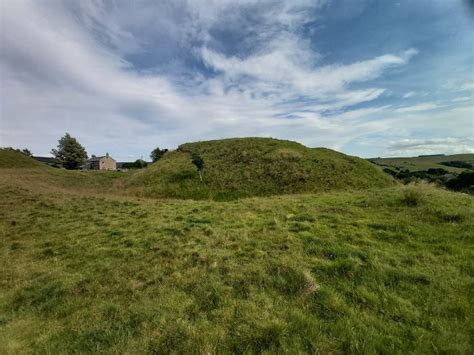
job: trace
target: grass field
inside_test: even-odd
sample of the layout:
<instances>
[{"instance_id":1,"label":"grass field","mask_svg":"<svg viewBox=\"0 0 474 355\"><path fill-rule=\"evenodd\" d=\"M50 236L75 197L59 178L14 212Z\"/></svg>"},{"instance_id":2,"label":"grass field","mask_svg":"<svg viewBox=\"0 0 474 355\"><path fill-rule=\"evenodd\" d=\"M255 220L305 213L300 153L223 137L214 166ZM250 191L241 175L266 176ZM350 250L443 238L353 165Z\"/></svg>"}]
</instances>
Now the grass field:
<instances>
[{"instance_id":1,"label":"grass field","mask_svg":"<svg viewBox=\"0 0 474 355\"><path fill-rule=\"evenodd\" d=\"M0 171L0 354L35 353L261 353L438 353L471 354L473 350L474 248L474 197L422 185L405 187L375 188L363 191L251 198L226 202L149 199L122 195L120 182L127 174L87 174L57 170L53 172L25 167Z\"/></svg>"},{"instance_id":2,"label":"grass field","mask_svg":"<svg viewBox=\"0 0 474 355\"><path fill-rule=\"evenodd\" d=\"M427 170L431 168L442 168L450 172L457 173L461 173L466 169L443 165L442 162L457 161L465 162L474 165L474 154L458 154L454 155L434 156L388 158L380 158L368 159L379 165L386 167L393 167L403 169L407 169L410 171L414 171Z\"/></svg>"}]
</instances>

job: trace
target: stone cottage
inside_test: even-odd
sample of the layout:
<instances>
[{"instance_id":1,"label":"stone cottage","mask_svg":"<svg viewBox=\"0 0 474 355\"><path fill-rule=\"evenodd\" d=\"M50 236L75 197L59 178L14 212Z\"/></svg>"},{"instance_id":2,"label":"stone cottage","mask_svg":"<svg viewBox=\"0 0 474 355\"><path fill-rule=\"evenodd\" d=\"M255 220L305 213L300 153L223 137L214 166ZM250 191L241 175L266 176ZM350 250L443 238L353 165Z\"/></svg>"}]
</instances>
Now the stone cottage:
<instances>
[{"instance_id":1,"label":"stone cottage","mask_svg":"<svg viewBox=\"0 0 474 355\"><path fill-rule=\"evenodd\" d=\"M107 154L103 156L98 157L92 156L92 158L88 159L84 167L87 170L115 170L117 169L117 165L115 160Z\"/></svg>"}]
</instances>

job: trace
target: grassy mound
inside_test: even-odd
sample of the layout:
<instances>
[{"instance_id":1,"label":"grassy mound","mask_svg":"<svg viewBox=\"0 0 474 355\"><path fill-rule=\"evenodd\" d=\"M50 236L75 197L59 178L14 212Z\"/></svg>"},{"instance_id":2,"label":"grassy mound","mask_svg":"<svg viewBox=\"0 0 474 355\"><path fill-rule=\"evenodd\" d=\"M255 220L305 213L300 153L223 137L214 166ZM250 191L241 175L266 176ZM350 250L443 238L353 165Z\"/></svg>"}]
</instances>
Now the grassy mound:
<instances>
[{"instance_id":1,"label":"grassy mound","mask_svg":"<svg viewBox=\"0 0 474 355\"><path fill-rule=\"evenodd\" d=\"M372 164L362 159L352 157L327 149L319 148L311 149L295 142L265 138L241 138L210 141L183 144L175 151L167 153L162 159L145 170L134 175L128 184L142 194L148 196L182 198L227 200L240 197L259 196L281 194L321 192L325 191L357 189L388 186L392 183L391 179ZM199 153L205 161L204 180L201 184L195 167L191 162L192 153Z\"/></svg>"},{"instance_id":2,"label":"grassy mound","mask_svg":"<svg viewBox=\"0 0 474 355\"><path fill-rule=\"evenodd\" d=\"M31 168L31 169L40 168L44 168L48 166L39 162L25 155L10 149L0 149L0 169Z\"/></svg>"},{"instance_id":3,"label":"grassy mound","mask_svg":"<svg viewBox=\"0 0 474 355\"><path fill-rule=\"evenodd\" d=\"M15 151L8 149L0 149L0 185L4 185L24 188L33 187L39 191L52 193L58 191L67 191L74 193L82 192L107 194L119 191L123 192L120 181L125 179L132 174L127 174L110 171L76 171L53 168Z\"/></svg>"}]
</instances>

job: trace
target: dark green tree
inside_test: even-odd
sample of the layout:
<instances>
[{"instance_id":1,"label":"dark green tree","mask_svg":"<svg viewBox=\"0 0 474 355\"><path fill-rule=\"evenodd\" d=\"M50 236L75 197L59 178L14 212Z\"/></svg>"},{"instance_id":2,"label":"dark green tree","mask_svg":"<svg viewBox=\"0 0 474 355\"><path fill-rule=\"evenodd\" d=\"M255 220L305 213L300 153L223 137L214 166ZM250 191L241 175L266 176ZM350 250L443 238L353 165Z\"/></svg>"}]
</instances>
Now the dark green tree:
<instances>
[{"instance_id":1,"label":"dark green tree","mask_svg":"<svg viewBox=\"0 0 474 355\"><path fill-rule=\"evenodd\" d=\"M142 169L140 168L145 168L148 164L147 162L142 159L138 159L134 162L134 166L137 168Z\"/></svg>"},{"instance_id":2,"label":"dark green tree","mask_svg":"<svg viewBox=\"0 0 474 355\"><path fill-rule=\"evenodd\" d=\"M169 150L167 149L161 149L158 147L151 152L150 157L152 160L152 162L155 162L162 158L164 154Z\"/></svg>"},{"instance_id":3,"label":"dark green tree","mask_svg":"<svg viewBox=\"0 0 474 355\"><path fill-rule=\"evenodd\" d=\"M52 149L51 153L61 165L67 169L77 169L81 167L85 162L88 157L85 148L73 137L68 133L58 141L57 149Z\"/></svg>"},{"instance_id":4,"label":"dark green tree","mask_svg":"<svg viewBox=\"0 0 474 355\"><path fill-rule=\"evenodd\" d=\"M199 174L200 179L201 183L203 181L202 177L203 175L203 171L205 166L203 158L197 153L193 153L192 156L192 162L196 167Z\"/></svg>"},{"instance_id":5,"label":"dark green tree","mask_svg":"<svg viewBox=\"0 0 474 355\"><path fill-rule=\"evenodd\" d=\"M455 178L451 180L446 183L446 187L453 190L458 191L463 191L469 193L474 194L474 172L470 171L464 171L459 175Z\"/></svg>"},{"instance_id":6,"label":"dark green tree","mask_svg":"<svg viewBox=\"0 0 474 355\"><path fill-rule=\"evenodd\" d=\"M17 149L10 147L5 147L7 148L2 148L10 151L14 151L18 153L20 153L29 157L31 157L33 156L32 152L28 149L27 148L21 149Z\"/></svg>"},{"instance_id":7,"label":"dark green tree","mask_svg":"<svg viewBox=\"0 0 474 355\"><path fill-rule=\"evenodd\" d=\"M147 162L141 159L138 159L134 162L129 162L123 163L123 165L122 167L126 169L140 169L145 168L148 164Z\"/></svg>"},{"instance_id":8,"label":"dark green tree","mask_svg":"<svg viewBox=\"0 0 474 355\"><path fill-rule=\"evenodd\" d=\"M32 157L33 155L31 151L29 149L25 148L21 150L21 153L29 157Z\"/></svg>"}]
</instances>

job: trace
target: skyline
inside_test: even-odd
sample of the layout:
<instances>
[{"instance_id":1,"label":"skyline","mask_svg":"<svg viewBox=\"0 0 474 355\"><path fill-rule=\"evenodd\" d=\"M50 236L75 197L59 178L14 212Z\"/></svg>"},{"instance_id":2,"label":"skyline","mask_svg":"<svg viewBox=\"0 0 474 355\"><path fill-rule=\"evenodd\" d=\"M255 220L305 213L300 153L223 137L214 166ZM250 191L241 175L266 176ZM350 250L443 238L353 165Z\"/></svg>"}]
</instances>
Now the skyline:
<instances>
[{"instance_id":1,"label":"skyline","mask_svg":"<svg viewBox=\"0 0 474 355\"><path fill-rule=\"evenodd\" d=\"M0 147L29 148L36 155L47 155L66 131L77 138L90 155L110 154L120 162L146 157L156 147L173 149L184 142L213 139L254 136L294 140L311 147L324 147L363 157L433 154L474 153L474 43L474 18L464 1L401 1L385 2L366 0L336 1L170 1L156 3L152 1L46 1L42 2L1 0L0 62Z\"/></svg>"}]
</instances>

